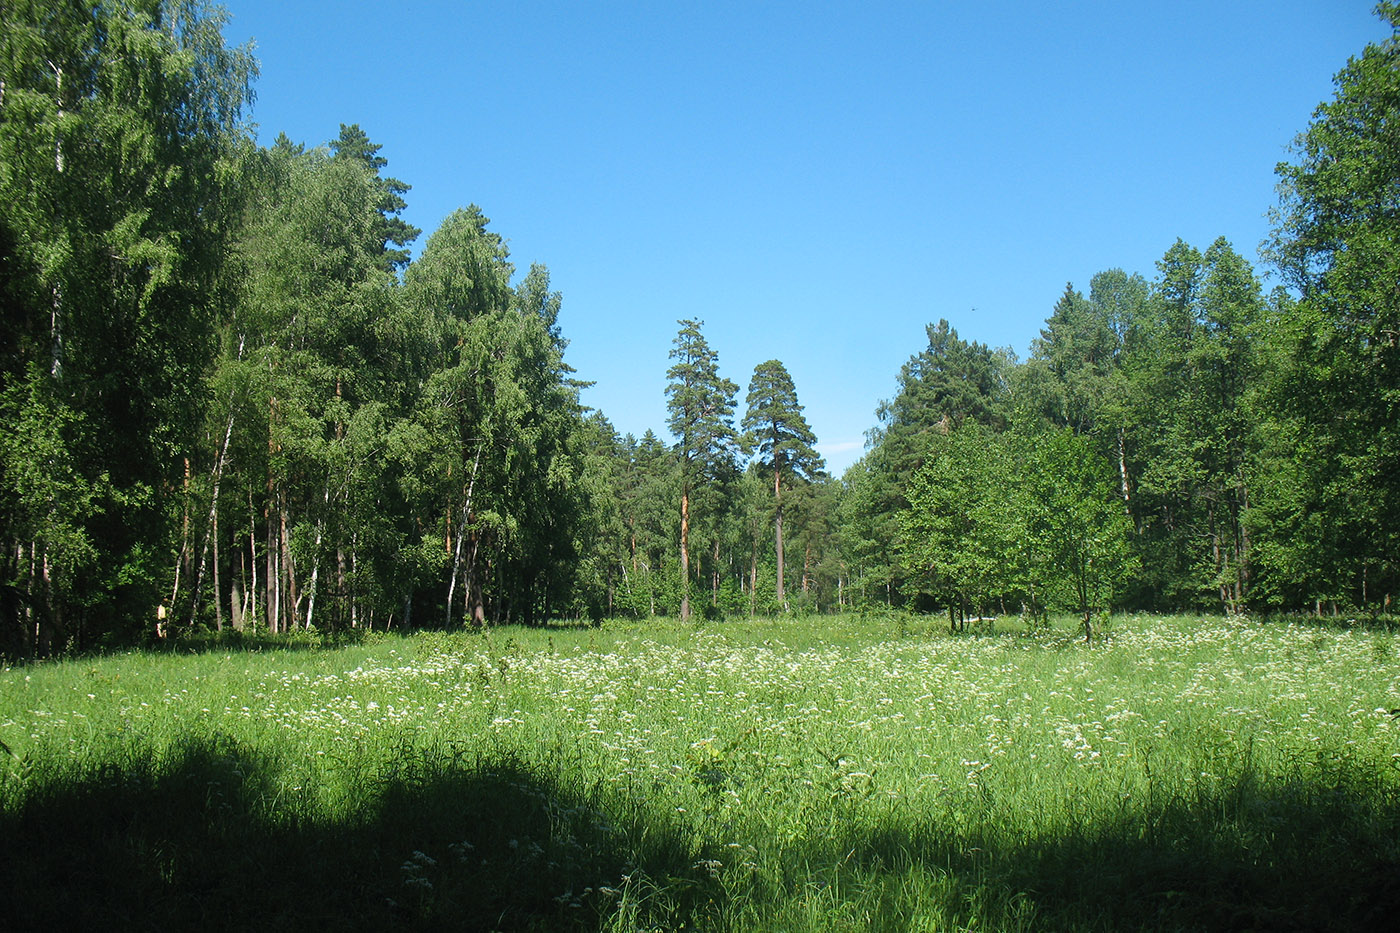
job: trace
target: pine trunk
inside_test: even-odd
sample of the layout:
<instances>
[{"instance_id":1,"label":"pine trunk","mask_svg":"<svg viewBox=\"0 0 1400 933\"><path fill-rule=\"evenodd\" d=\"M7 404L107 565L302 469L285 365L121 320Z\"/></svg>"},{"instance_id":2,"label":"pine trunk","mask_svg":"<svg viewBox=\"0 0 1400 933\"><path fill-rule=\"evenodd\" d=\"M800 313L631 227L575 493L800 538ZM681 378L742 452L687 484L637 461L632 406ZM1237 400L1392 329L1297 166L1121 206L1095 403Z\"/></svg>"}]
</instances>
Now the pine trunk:
<instances>
[{"instance_id":1,"label":"pine trunk","mask_svg":"<svg viewBox=\"0 0 1400 933\"><path fill-rule=\"evenodd\" d=\"M690 581L688 548L689 526L689 484L682 486L680 551L682 598L680 613L682 621L688 620L691 614L690 599Z\"/></svg>"},{"instance_id":2,"label":"pine trunk","mask_svg":"<svg viewBox=\"0 0 1400 933\"><path fill-rule=\"evenodd\" d=\"M777 563L776 594L777 603L786 609L783 525L783 514L780 491L780 470L775 463L774 475L775 509L776 559Z\"/></svg>"}]
</instances>

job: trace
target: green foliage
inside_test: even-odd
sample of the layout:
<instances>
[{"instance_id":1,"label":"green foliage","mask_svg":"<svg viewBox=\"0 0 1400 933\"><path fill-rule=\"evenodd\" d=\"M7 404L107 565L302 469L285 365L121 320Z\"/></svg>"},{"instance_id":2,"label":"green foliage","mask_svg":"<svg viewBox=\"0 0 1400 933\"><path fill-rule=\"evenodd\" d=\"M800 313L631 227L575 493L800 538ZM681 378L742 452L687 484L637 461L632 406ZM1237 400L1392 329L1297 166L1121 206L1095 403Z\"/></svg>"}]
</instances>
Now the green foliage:
<instances>
[{"instance_id":1,"label":"green foliage","mask_svg":"<svg viewBox=\"0 0 1400 933\"><path fill-rule=\"evenodd\" d=\"M900 508L893 476L876 465L870 452L847 470L842 479L841 494L837 510L842 552L850 568L849 575L856 606L879 603L891 606L901 594L894 589L904 574L889 543L900 541L901 530L898 524Z\"/></svg>"},{"instance_id":2,"label":"green foliage","mask_svg":"<svg viewBox=\"0 0 1400 933\"><path fill-rule=\"evenodd\" d=\"M1130 548L1131 523L1114 492L1103 463L1093 456L1091 444L1066 429L1032 437L1028 461L1029 490L1026 526L1032 552L1032 575L1039 568L1056 602L1082 615L1086 640L1093 639L1093 613L1111 607L1114 595L1121 593L1137 565Z\"/></svg>"},{"instance_id":3,"label":"green foliage","mask_svg":"<svg viewBox=\"0 0 1400 933\"><path fill-rule=\"evenodd\" d=\"M1140 338L1127 360L1129 378L1138 388L1133 404L1137 410L1125 446L1125 469L1137 478L1134 514L1148 576L1143 580L1146 600L1170 605L1211 604L1237 611L1250 600L1254 561L1247 535L1247 514L1260 446L1257 374L1261 371L1260 323L1265 310L1253 269L1221 238L1203 254L1179 240L1163 256Z\"/></svg>"},{"instance_id":4,"label":"green foliage","mask_svg":"<svg viewBox=\"0 0 1400 933\"><path fill-rule=\"evenodd\" d=\"M740 425L746 433L746 445L756 452L760 462L777 474L788 472L801 479L812 480L824 469L824 461L813 449L816 439L807 423L790 375L779 360L770 360L756 365L747 396L747 410Z\"/></svg>"},{"instance_id":5,"label":"green foliage","mask_svg":"<svg viewBox=\"0 0 1400 933\"><path fill-rule=\"evenodd\" d=\"M667 426L677 439L676 448L681 467L683 482L695 483L698 478L716 479L731 466L737 454L738 438L733 426L733 414L738 386L718 374L718 355L709 345L700 330L704 322L683 320L669 356L676 361L667 371Z\"/></svg>"},{"instance_id":6,"label":"green foliage","mask_svg":"<svg viewBox=\"0 0 1400 933\"><path fill-rule=\"evenodd\" d=\"M969 422L948 434L910 484L908 495L909 507L900 514L902 555L907 572L940 604L961 616L994 614L992 608L1008 598L1035 600L1034 572L1025 559L1033 552L1027 541L1028 504L1016 479L1020 465L1010 439Z\"/></svg>"},{"instance_id":7,"label":"green foliage","mask_svg":"<svg viewBox=\"0 0 1400 933\"><path fill-rule=\"evenodd\" d=\"M691 568L690 532L692 503L704 499L704 492L715 492L719 486L736 478L737 470L738 438L732 423L737 385L718 374L718 355L709 345L700 330L703 322L683 320L669 356L676 361L667 371L667 394L668 427L675 438L681 497L680 557L682 594L680 613L683 619L691 614L690 594ZM720 508L714 503L706 503L709 509L702 507L701 516L717 517Z\"/></svg>"},{"instance_id":8,"label":"green foliage","mask_svg":"<svg viewBox=\"0 0 1400 933\"><path fill-rule=\"evenodd\" d=\"M1398 31L1350 60L1335 78L1336 96L1318 107L1307 130L1296 141L1293 161L1279 164L1280 201L1271 248L1275 263L1302 298L1279 325L1286 360L1275 401L1299 427L1286 471L1302 489L1288 489L1268 507L1271 526L1280 533L1269 549L1274 575L1284 582L1292 571L1304 597L1365 605L1390 594L1400 581L1395 516L1400 508L1400 480L1393 465L1400 459L1400 431L1395 414L1400 392L1400 307L1393 284L1400 273L1400 239L1395 184L1398 157L1392 142L1400 116L1400 14L1394 4L1382 3L1376 12ZM1308 527L1314 514L1325 513L1327 528L1318 533Z\"/></svg>"},{"instance_id":9,"label":"green foliage","mask_svg":"<svg viewBox=\"0 0 1400 933\"><path fill-rule=\"evenodd\" d=\"M1387 610L1399 582L1400 306L1394 136L1400 33L1349 61L1285 165L1270 256L1290 287L1265 295L1255 270L1221 237L1203 251L1179 239L1165 251L1152 280L1113 269L1059 295L1025 364L935 323L899 373L895 396L879 405L866 454L838 483L827 477L789 372L775 359L754 368L740 439L733 424L736 392L695 320L680 321L667 375L667 423L677 443L619 435L605 416L582 408L548 268L534 263L522 275L478 206L452 212L411 262L417 230L401 219L408 190L359 124L347 123L327 146L256 145L241 122L256 68L248 50L224 47L222 11L195 0L70 1L0 5L0 622L0 653L29 656L212 628L275 633L615 617L691 616L694 593L706 618L854 607L950 611L954 621L1020 605L1037 628L1050 607L1076 612L1089 635L1108 608ZM1400 30L1400 7L1382 3L1378 12Z\"/></svg>"},{"instance_id":10,"label":"green foliage","mask_svg":"<svg viewBox=\"0 0 1400 933\"><path fill-rule=\"evenodd\" d=\"M1046 378L1042 380L1044 397L1039 402L1039 409L1051 423L1070 427L1082 434L1093 433L1100 428L1108 398L1115 388L1113 376L1122 344L1114 317L1100 296L1092 293L1089 301L1067 284L1065 293L1056 304L1038 340L1033 343L1030 368L1037 369L1043 364ZM1094 282L1102 286L1102 277L1113 273L1102 273Z\"/></svg>"},{"instance_id":11,"label":"green foliage","mask_svg":"<svg viewBox=\"0 0 1400 933\"><path fill-rule=\"evenodd\" d=\"M844 518L854 521L853 537L862 578L859 589L891 604L902 604L909 595L903 591L904 571L897 557L901 544L898 514L908 506L907 488L941 438L968 420L994 428L1005 427L1011 357L1005 352L992 352L985 345L963 341L945 319L927 327L928 347L905 362L898 377L899 391L894 399L881 402L876 412L879 423L869 434L870 452L845 478L848 489Z\"/></svg>"},{"instance_id":12,"label":"green foliage","mask_svg":"<svg viewBox=\"0 0 1400 933\"><path fill-rule=\"evenodd\" d=\"M129 633L155 611L155 579L170 532L166 510L200 426L225 235L237 208L231 168L254 65L247 49L226 49L220 33L224 15L198 2L143 0L120 4L83 2L8 2L0 10L0 237L4 306L0 390L6 402L0 434L46 445L53 457L42 462L12 443L0 468L0 537L6 542L4 577L14 598L6 600L0 625L9 646L38 630L39 650L72 642L89 645L108 633ZM45 486L56 496L44 517L35 514L34 493ZM39 408L48 409L51 425L38 427Z\"/></svg>"},{"instance_id":13,"label":"green foliage","mask_svg":"<svg viewBox=\"0 0 1400 933\"><path fill-rule=\"evenodd\" d=\"M1042 430L1027 434L995 434L970 423L950 433L911 484L908 509L901 514L903 557L910 574L960 623L968 615L989 616L992 608L1020 602L1033 620L1048 606L1070 608L1082 616L1086 637L1090 637L1092 613L1109 608L1128 582L1137 562L1131 551L1131 524L1090 441L1066 429Z\"/></svg>"},{"instance_id":14,"label":"green foliage","mask_svg":"<svg viewBox=\"0 0 1400 933\"><path fill-rule=\"evenodd\" d=\"M882 467L900 482L906 482L923 462L924 454L935 438L968 420L996 428L1005 426L1006 374L1010 361L1006 355L994 352L981 343L963 341L946 320L927 326L928 347L905 362L898 377L899 391L894 399L882 402L875 411L880 425L872 431L871 440L881 454Z\"/></svg>"},{"instance_id":15,"label":"green foliage","mask_svg":"<svg viewBox=\"0 0 1400 933\"><path fill-rule=\"evenodd\" d=\"M113 491L106 477L86 475L77 457L84 432L83 416L53 397L53 383L44 373L35 371L26 383L10 385L0 403L0 417L8 429L0 438L0 458L8 488L5 512L12 523L11 531L22 540L45 542L44 554L58 598L63 602L83 597L77 586L83 575L97 571L98 550L87 529L113 503Z\"/></svg>"},{"instance_id":16,"label":"green foliage","mask_svg":"<svg viewBox=\"0 0 1400 933\"><path fill-rule=\"evenodd\" d=\"M336 159L359 163L369 170L374 177L379 196L375 205L381 217L376 223L375 238L379 241L383 266L389 272L401 271L410 261L409 245L422 232L419 228L411 226L398 215L408 206L403 197L412 187L397 178L383 178L379 171L387 166L387 159L378 155L381 146L371 142L358 124L341 125L339 137L329 145Z\"/></svg>"},{"instance_id":17,"label":"green foliage","mask_svg":"<svg viewBox=\"0 0 1400 933\"><path fill-rule=\"evenodd\" d=\"M784 507L782 498L783 480L809 483L821 476L825 463L813 448L816 440L803 415L791 377L780 361L770 360L756 365L747 396L747 409L742 422L746 446L757 453L756 465L772 474L773 484L774 520L777 561L775 599L780 603L785 601L784 541L783 534Z\"/></svg>"}]
</instances>

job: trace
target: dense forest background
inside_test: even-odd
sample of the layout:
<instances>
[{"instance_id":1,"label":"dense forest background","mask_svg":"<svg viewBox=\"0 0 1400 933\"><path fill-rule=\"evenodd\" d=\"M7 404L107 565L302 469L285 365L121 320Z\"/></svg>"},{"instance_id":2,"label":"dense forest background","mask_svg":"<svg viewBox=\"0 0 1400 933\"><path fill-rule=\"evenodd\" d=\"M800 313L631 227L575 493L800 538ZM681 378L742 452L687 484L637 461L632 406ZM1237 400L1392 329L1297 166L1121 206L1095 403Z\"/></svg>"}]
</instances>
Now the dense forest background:
<instances>
[{"instance_id":1,"label":"dense forest background","mask_svg":"<svg viewBox=\"0 0 1400 933\"><path fill-rule=\"evenodd\" d=\"M256 144L244 121L257 71L249 50L224 45L222 12L195 0L20 0L0 7L0 654L32 655L208 628L271 631L544 622L554 618L831 611L882 604L947 613L955 626L987 614L1076 611L1086 626L1108 609L1387 611L1397 585L1400 425L1400 8L1377 7L1397 33L1348 62L1278 173L1280 196L1266 258L1280 284L1271 289L1229 242L1169 244L1150 278L1112 268L1058 296L1027 360L966 340L941 320L898 374L896 395L878 405L866 455L840 478L827 475L788 371L778 359L756 367L742 402L696 320L681 321L666 366L669 435L619 436L602 412L583 408L559 323L561 299L543 265L520 274L479 207L457 210L410 259L419 232L399 217L411 192L356 123L326 145Z\"/></svg>"}]
</instances>

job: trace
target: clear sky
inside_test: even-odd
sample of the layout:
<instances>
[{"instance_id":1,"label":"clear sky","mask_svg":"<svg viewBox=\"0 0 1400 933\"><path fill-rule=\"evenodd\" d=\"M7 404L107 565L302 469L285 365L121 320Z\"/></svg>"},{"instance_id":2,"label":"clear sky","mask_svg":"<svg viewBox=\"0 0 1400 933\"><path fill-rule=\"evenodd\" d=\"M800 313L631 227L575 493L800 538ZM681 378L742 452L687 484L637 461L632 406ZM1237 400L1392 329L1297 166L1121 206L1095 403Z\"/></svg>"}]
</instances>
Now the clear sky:
<instances>
[{"instance_id":1,"label":"clear sky","mask_svg":"<svg viewBox=\"0 0 1400 933\"><path fill-rule=\"evenodd\" d=\"M423 229L416 251L451 210L476 202L508 242L518 271L542 261L564 299L560 321L579 377L597 381L582 397L624 432L665 434L664 375L678 318L701 318L723 374L740 386L738 414L755 364L774 357L786 363L830 467L837 475L860 455L879 400L892 397L900 364L926 345L924 325L946 317L963 337L1025 354L1067 281L1084 290L1097 271L1116 267L1154 277L1156 261L1178 237L1202 249L1220 235L1253 260L1276 201L1274 170L1349 56L1388 34L1368 0L1186 0L1182 2L650 2L225 0L230 45L253 40L261 68L252 118L265 145L282 132L311 146L327 143L343 123L359 123L389 161L387 173L412 185L404 218Z\"/></svg>"}]
</instances>

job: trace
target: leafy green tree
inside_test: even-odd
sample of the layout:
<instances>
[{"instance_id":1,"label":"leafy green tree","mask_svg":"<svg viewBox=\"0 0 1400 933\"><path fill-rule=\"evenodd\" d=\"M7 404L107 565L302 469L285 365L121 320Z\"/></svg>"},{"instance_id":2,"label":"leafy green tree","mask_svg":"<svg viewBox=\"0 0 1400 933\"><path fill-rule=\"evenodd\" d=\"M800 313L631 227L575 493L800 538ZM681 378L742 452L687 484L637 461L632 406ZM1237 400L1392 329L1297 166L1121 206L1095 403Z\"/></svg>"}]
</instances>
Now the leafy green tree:
<instances>
[{"instance_id":1,"label":"leafy green tree","mask_svg":"<svg viewBox=\"0 0 1400 933\"><path fill-rule=\"evenodd\" d=\"M757 463L751 460L735 490L737 521L736 531L741 561L746 566L742 589L746 598L738 610L751 616L781 611L781 604L776 604L770 596L776 588L768 586L769 550L773 540L769 530L772 526L771 515L773 503L768 480L761 474Z\"/></svg>"},{"instance_id":2,"label":"leafy green tree","mask_svg":"<svg viewBox=\"0 0 1400 933\"><path fill-rule=\"evenodd\" d=\"M1095 454L1089 440L1063 428L1028 438L1025 460L1025 531L1036 547L1031 572L1038 576L1043 574L1061 604L1081 614L1086 641L1093 641L1093 612L1110 607L1116 594L1122 591L1138 564L1130 542L1132 527L1118 500L1108 465Z\"/></svg>"},{"instance_id":3,"label":"leafy green tree","mask_svg":"<svg viewBox=\"0 0 1400 933\"><path fill-rule=\"evenodd\" d=\"M1306 400L1296 394L1311 384L1297 349L1306 336L1299 331L1304 317L1295 296L1278 286L1266 300L1259 355L1260 374L1253 389L1252 408L1255 414L1256 461L1246 521L1252 555L1252 602L1263 607L1313 608L1320 612L1323 602L1367 604L1367 597L1383 603L1384 591L1353 592L1353 525L1346 517L1355 515L1367 491L1354 482L1348 459L1324 456L1316 421L1302 416ZM1385 582L1366 575L1377 571L1382 555L1362 555L1362 584Z\"/></svg>"},{"instance_id":4,"label":"leafy green tree","mask_svg":"<svg viewBox=\"0 0 1400 933\"><path fill-rule=\"evenodd\" d=\"M984 615L988 607L1024 586L1027 569L1021 561L1026 532L1009 436L995 434L971 421L946 435L909 487L909 506L901 515L901 553L910 577L948 608L953 628L960 628L970 608Z\"/></svg>"},{"instance_id":5,"label":"leafy green tree","mask_svg":"<svg viewBox=\"0 0 1400 933\"><path fill-rule=\"evenodd\" d=\"M799 580L799 610L813 612L840 605L844 598L845 571L838 542L838 508L840 485L823 472L815 475L812 480L794 484L790 491L791 498L787 504L794 533L791 540L802 556L801 573Z\"/></svg>"},{"instance_id":6,"label":"leafy green tree","mask_svg":"<svg viewBox=\"0 0 1400 933\"><path fill-rule=\"evenodd\" d=\"M407 300L416 309L433 341L433 366L419 398L415 417L431 451L430 458L415 465L420 498L412 506L416 515L439 513L443 516L435 522L450 562L442 604L446 625L452 625L458 590L462 590L462 618L477 624L485 622L489 551L512 530L506 516L491 505L489 489L503 478L491 474L510 441L495 403L497 392L510 390L508 373L502 371L506 349L499 345L509 294L510 268L504 241L487 227L487 218L476 207L452 213L429 238L421 257L405 273Z\"/></svg>"},{"instance_id":7,"label":"leafy green tree","mask_svg":"<svg viewBox=\"0 0 1400 933\"><path fill-rule=\"evenodd\" d=\"M1110 419L1122 426L1124 440L1117 453L1121 493L1133 516L1144 567L1139 595L1147 604L1175 608L1215 604L1236 612L1249 600L1253 561L1249 531L1250 488L1261 437L1258 382L1263 302L1259 283L1248 263L1221 237L1203 253L1179 240L1163 255L1144 318L1124 346L1122 376L1123 404L1109 407ZM1138 480L1132 497L1128 492L1129 473Z\"/></svg>"},{"instance_id":8,"label":"leafy green tree","mask_svg":"<svg viewBox=\"0 0 1400 933\"><path fill-rule=\"evenodd\" d=\"M1141 403L1141 388L1133 378L1136 363L1141 362L1150 302L1150 285L1140 274L1129 275L1118 268L1097 273L1090 281L1090 302L1106 323L1114 338L1112 364L1103 377L1105 383L1099 390L1095 426L1102 448L1107 448L1107 456L1117 465L1119 493L1136 529L1141 527L1142 517L1132 494L1141 471L1142 423L1151 406Z\"/></svg>"},{"instance_id":9,"label":"leafy green tree","mask_svg":"<svg viewBox=\"0 0 1400 933\"><path fill-rule=\"evenodd\" d=\"M250 565L262 564L261 618L270 632L314 624L326 568L332 567L336 597L347 593L346 576L358 569L361 536L349 507L375 488L372 429L388 415L382 407L384 376L379 372L376 321L391 314L393 281L380 263L380 246L374 231L379 192L366 167L329 158L324 150L306 151L285 143L252 155L245 164L251 190L243 226L233 244L231 267L235 302L224 328L224 344L216 372L215 416L210 423L210 502L205 526L180 549L193 568L188 577L177 569L173 600L189 592L191 619L202 604L208 541L221 512L220 479L230 459L242 467L230 485L256 504L248 507L248 559L237 587L246 596L252 586ZM354 599L336 598L331 621L339 623L342 609L357 611ZM199 530L202 514L188 524Z\"/></svg>"},{"instance_id":10,"label":"leafy green tree","mask_svg":"<svg viewBox=\"0 0 1400 933\"><path fill-rule=\"evenodd\" d=\"M487 229L487 219L474 207L452 213L430 238L421 258L409 268L404 281L411 300L431 321L441 363L424 386L418 415L428 436L435 439L435 459L421 485L430 497L418 507L437 512L448 502L443 529L451 556L445 607L449 624L460 587L464 618L478 625L492 618L535 622L568 605L567 578L577 555L576 523L588 513L588 505L575 500L585 456L575 441L582 426L576 388L563 361L563 345L554 330L560 299L549 287L547 270L537 265L515 290L508 285L512 270L502 238Z\"/></svg>"},{"instance_id":11,"label":"leafy green tree","mask_svg":"<svg viewBox=\"0 0 1400 933\"><path fill-rule=\"evenodd\" d=\"M732 471L737 454L737 436L733 424L733 414L738 386L718 374L718 354L712 350L700 330L703 322L683 320L669 357L676 361L668 370L666 391L669 429L675 438L680 480L681 516L679 557L682 588L680 614L682 619L690 619L690 540L692 499L696 490L717 482L722 474Z\"/></svg>"},{"instance_id":12,"label":"leafy green tree","mask_svg":"<svg viewBox=\"0 0 1400 933\"><path fill-rule=\"evenodd\" d=\"M1039 417L1057 427L1072 427L1077 433L1093 437L1098 448L1118 465L1120 494L1129 513L1134 512L1133 490L1141 473L1142 416L1155 412L1152 403L1143 402L1139 363L1153 363L1150 353L1139 353L1150 324L1150 285L1141 277L1114 268L1092 277L1088 300L1068 285L1032 349L1031 359L1016 371L1014 381L1016 418Z\"/></svg>"},{"instance_id":13,"label":"leafy green tree","mask_svg":"<svg viewBox=\"0 0 1400 933\"><path fill-rule=\"evenodd\" d=\"M837 507L841 546L853 591L852 602L857 605L880 603L894 605L896 584L902 579L904 571L891 552L890 541L899 542L902 531L899 525L900 508L896 504L896 487L892 475L875 463L875 451L870 451L845 471L841 480L841 492Z\"/></svg>"},{"instance_id":14,"label":"leafy green tree","mask_svg":"<svg viewBox=\"0 0 1400 933\"><path fill-rule=\"evenodd\" d=\"M1259 329L1264 318L1263 291L1249 264L1221 237L1204 254L1205 271L1201 296L1201 332L1190 357L1192 372L1190 413L1196 427L1195 455L1204 479L1199 492L1205 507L1203 530L1210 549L1209 581L1226 611L1240 612L1250 599L1253 574L1253 556L1249 530L1255 473L1259 458L1259 379L1262 371Z\"/></svg>"},{"instance_id":15,"label":"leafy green tree","mask_svg":"<svg viewBox=\"0 0 1400 933\"><path fill-rule=\"evenodd\" d=\"M772 472L776 558L776 601L785 605L785 584L782 489L785 476L790 485L793 481L811 482L822 474L826 464L813 448L817 441L806 421L791 377L779 360L770 360L756 365L747 396L747 410L740 425L746 433L746 444L757 451L759 462Z\"/></svg>"},{"instance_id":16,"label":"leafy green tree","mask_svg":"<svg viewBox=\"0 0 1400 933\"><path fill-rule=\"evenodd\" d=\"M910 506L901 514L902 556L910 574L936 602L948 607L951 625L957 630L971 609L981 613L1019 597L1033 619L1052 603L1080 613L1087 639L1092 639L1094 611L1109 608L1137 566L1131 543L1132 525L1116 494L1111 467L1088 436L1032 423L1014 432L996 434L970 421L943 438L910 487Z\"/></svg>"},{"instance_id":17,"label":"leafy green tree","mask_svg":"<svg viewBox=\"0 0 1400 933\"><path fill-rule=\"evenodd\" d=\"M1197 455L1192 353L1201 336L1201 292L1206 268L1200 251L1179 239L1163 254L1137 329L1125 350L1123 365L1126 387L1124 421L1128 431L1120 461L1120 491L1126 475L1137 479L1128 504L1136 527L1136 544L1144 566L1137 593L1141 604L1158 608L1200 606L1206 587L1199 541L1203 499L1198 495L1204 481Z\"/></svg>"},{"instance_id":18,"label":"leafy green tree","mask_svg":"<svg viewBox=\"0 0 1400 933\"><path fill-rule=\"evenodd\" d=\"M863 460L844 480L848 488L842 499L843 523L849 523L862 579L857 588L867 593L882 589L886 600L896 604L904 599L901 589L905 570L898 558L900 537L899 514L908 507L907 488L941 438L967 420L1002 430L1008 417L1013 360L1007 352L993 351L981 343L963 341L946 320L927 327L928 347L905 362L898 377L899 390L894 399L882 402L876 412L879 423L868 434L870 449Z\"/></svg>"},{"instance_id":19,"label":"leafy green tree","mask_svg":"<svg viewBox=\"0 0 1400 933\"><path fill-rule=\"evenodd\" d=\"M633 608L626 594L630 588L629 537L623 506L627 476L631 464L630 447L635 445L634 439L621 437L603 413L595 411L582 420L576 437L585 463L577 482L586 488L590 509L585 522L581 522L576 547L580 555L577 586L572 594L572 606L592 619L615 617Z\"/></svg>"},{"instance_id":20,"label":"leafy green tree","mask_svg":"<svg viewBox=\"0 0 1400 933\"><path fill-rule=\"evenodd\" d=\"M567 344L557 324L563 297L552 289L549 270L536 262L512 291L509 308L519 321L517 344L520 350L515 379L525 398L525 406L513 424L513 437L518 445L507 455L515 471L512 499L517 505L523 535L508 571L520 580L506 591L530 597L519 601L511 617L532 625L559 615L574 602L581 556L586 550L584 538L595 533L597 505L592 496L603 491L590 475L583 410L577 395L584 384L573 378L574 369L563 360Z\"/></svg>"},{"instance_id":21,"label":"leafy green tree","mask_svg":"<svg viewBox=\"0 0 1400 933\"><path fill-rule=\"evenodd\" d=\"M667 579L668 565L679 531L675 517L677 467L674 453L649 429L640 439L624 437L623 452L626 459L619 475L618 498L628 539L627 560L624 576L627 604L633 615L640 617L671 611L668 593L680 590Z\"/></svg>"},{"instance_id":22,"label":"leafy green tree","mask_svg":"<svg viewBox=\"0 0 1400 933\"><path fill-rule=\"evenodd\" d=\"M879 424L872 432L873 443L882 451L881 458L901 481L906 481L921 464L927 447L935 439L968 419L1000 430L1006 426L1006 415L1008 359L983 344L963 341L945 319L927 327L928 347L903 364L898 379L899 391L893 399L881 402L876 413Z\"/></svg>"},{"instance_id":23,"label":"leafy green tree","mask_svg":"<svg viewBox=\"0 0 1400 933\"><path fill-rule=\"evenodd\" d=\"M0 5L0 290L7 306L0 328L0 433L19 442L6 444L0 470L0 534L6 545L5 636L17 650L32 651L37 640L57 646L135 630L154 615L170 527L171 491L183 489L184 462L197 440L203 409L202 380L213 351L216 284L237 193L227 166L244 133L240 122L256 66L247 50L226 48L221 33L223 14L198 2L175 0L20 2Z\"/></svg>"},{"instance_id":24,"label":"leafy green tree","mask_svg":"<svg viewBox=\"0 0 1400 933\"><path fill-rule=\"evenodd\" d=\"M1271 245L1272 259L1301 297L1288 324L1293 363L1285 373L1280 401L1298 422L1295 475L1304 485L1306 496L1294 503L1292 523L1302 531L1309 523L1308 515L1324 514L1332 532L1320 536L1307 562L1313 597L1357 604L1387 600L1400 580L1400 530L1393 518L1400 510L1400 418L1400 300L1394 285L1400 278L1400 195L1394 181L1400 171L1400 154L1393 142L1400 119L1400 5L1386 2L1375 10L1393 28L1390 37L1368 46L1335 76L1335 98L1319 105L1306 132L1296 142L1293 160L1277 166L1281 196Z\"/></svg>"}]
</instances>

